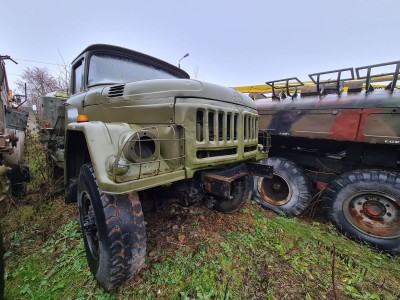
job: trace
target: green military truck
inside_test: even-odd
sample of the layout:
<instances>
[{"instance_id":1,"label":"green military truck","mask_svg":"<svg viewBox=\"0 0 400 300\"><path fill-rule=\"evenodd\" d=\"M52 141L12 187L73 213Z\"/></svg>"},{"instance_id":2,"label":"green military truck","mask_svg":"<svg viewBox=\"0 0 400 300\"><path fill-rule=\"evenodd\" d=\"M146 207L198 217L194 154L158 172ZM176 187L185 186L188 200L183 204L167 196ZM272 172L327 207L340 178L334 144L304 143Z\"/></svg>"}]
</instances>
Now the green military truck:
<instances>
[{"instance_id":1,"label":"green military truck","mask_svg":"<svg viewBox=\"0 0 400 300\"><path fill-rule=\"evenodd\" d=\"M141 208L173 202L189 205L203 200L208 207L229 214L238 210L249 200L253 187L252 175L272 177L272 168L255 162L267 155L269 144L268 136L260 136L263 143L259 144L258 115L252 99L229 88L189 79L189 75L179 68L153 57L141 53L115 46L96 44L88 47L73 61L71 75L71 96L65 104L64 176L67 202L77 202L87 259L90 270L103 287L111 291L133 276L144 264L146 249L145 224Z\"/></svg>"}]
</instances>

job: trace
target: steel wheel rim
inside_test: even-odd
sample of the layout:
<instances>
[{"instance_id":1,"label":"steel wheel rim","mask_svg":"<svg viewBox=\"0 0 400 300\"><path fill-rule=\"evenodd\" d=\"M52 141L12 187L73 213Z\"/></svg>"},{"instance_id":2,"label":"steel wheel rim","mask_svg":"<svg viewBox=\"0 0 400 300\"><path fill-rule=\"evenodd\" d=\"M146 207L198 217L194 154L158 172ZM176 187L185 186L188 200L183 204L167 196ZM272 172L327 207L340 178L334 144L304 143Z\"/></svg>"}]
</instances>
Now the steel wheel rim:
<instances>
[{"instance_id":1,"label":"steel wheel rim","mask_svg":"<svg viewBox=\"0 0 400 300\"><path fill-rule=\"evenodd\" d=\"M259 177L257 184L258 191L263 200L264 200L270 204L276 206L281 206L289 202L292 195L292 189L288 181L278 173L274 173L272 179L267 179L263 177Z\"/></svg>"},{"instance_id":2,"label":"steel wheel rim","mask_svg":"<svg viewBox=\"0 0 400 300\"><path fill-rule=\"evenodd\" d=\"M83 234L84 234L91 257L95 260L99 260L99 242L97 226L95 219L95 215L91 199L87 192L82 193L82 213L83 211L82 220Z\"/></svg>"},{"instance_id":3,"label":"steel wheel rim","mask_svg":"<svg viewBox=\"0 0 400 300\"><path fill-rule=\"evenodd\" d=\"M358 230L368 235L383 239L391 239L400 237L400 201L390 194L376 191L369 191L367 192L361 192L353 194L344 201L343 208L344 215L349 223Z\"/></svg>"}]
</instances>

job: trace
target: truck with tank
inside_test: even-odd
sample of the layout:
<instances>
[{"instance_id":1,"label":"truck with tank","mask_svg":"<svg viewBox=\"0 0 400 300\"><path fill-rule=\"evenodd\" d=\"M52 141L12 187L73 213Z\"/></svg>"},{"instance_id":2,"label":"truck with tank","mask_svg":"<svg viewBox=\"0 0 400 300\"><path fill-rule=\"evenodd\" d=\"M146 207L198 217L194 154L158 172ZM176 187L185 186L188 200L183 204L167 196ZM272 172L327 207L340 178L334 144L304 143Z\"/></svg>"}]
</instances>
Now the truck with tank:
<instances>
[{"instance_id":1,"label":"truck with tank","mask_svg":"<svg viewBox=\"0 0 400 300\"><path fill-rule=\"evenodd\" d=\"M299 215L309 206L315 190L321 190L317 195L322 196L321 205L330 220L340 232L351 238L392 254L400 254L400 90L398 84L400 61L310 74L311 82L304 83L296 77L266 82L269 93L253 94L259 99L255 101L260 117L260 128L271 135L272 145L269 158L262 162L274 166L274 174L272 180L265 180L261 177L255 177L254 195L260 204L276 212L291 216Z\"/></svg>"},{"instance_id":2,"label":"truck with tank","mask_svg":"<svg viewBox=\"0 0 400 300\"><path fill-rule=\"evenodd\" d=\"M65 127L63 149L53 149L63 154L64 178L67 202L77 202L87 261L91 271L100 284L108 290L114 289L137 273L144 264L146 252L146 237L143 210L169 203L188 205L202 201L209 207L221 212L230 213L237 211L250 199L253 188L253 175L272 178L272 168L256 162L267 156L269 141L267 134L260 139L258 128L258 114L253 99L232 89L190 79L185 71L161 60L132 50L110 45L96 44L88 47L73 61L71 75L71 95L65 104Z\"/></svg>"}]
</instances>

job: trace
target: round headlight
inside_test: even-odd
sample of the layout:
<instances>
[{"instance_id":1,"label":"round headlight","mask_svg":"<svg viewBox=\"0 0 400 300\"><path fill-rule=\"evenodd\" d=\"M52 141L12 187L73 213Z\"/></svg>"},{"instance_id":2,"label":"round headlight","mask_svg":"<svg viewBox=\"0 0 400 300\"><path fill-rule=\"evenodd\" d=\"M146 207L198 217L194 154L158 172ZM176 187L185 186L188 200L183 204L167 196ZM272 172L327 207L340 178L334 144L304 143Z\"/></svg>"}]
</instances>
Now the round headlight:
<instances>
[{"instance_id":1,"label":"round headlight","mask_svg":"<svg viewBox=\"0 0 400 300\"><path fill-rule=\"evenodd\" d=\"M133 162L146 162L154 160L158 158L159 152L159 141L155 138L154 134L149 131L139 131L133 135L125 145L123 149L123 153L126 159Z\"/></svg>"}]
</instances>

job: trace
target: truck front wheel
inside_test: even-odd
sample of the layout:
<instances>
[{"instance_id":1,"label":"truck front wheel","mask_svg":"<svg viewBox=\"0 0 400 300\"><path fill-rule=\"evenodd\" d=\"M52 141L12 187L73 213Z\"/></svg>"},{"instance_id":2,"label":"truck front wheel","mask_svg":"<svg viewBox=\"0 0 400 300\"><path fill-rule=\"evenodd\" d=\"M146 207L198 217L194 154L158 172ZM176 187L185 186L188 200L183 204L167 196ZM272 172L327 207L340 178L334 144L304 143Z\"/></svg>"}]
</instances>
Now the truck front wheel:
<instances>
[{"instance_id":1,"label":"truck front wheel","mask_svg":"<svg viewBox=\"0 0 400 300\"><path fill-rule=\"evenodd\" d=\"M80 221L88 265L93 275L106 290L113 290L136 274L144 265L146 250L145 224L140 202L137 193L132 193L128 195L110 195L99 192L93 169L92 164L84 164L81 169L78 184L78 202Z\"/></svg>"},{"instance_id":2,"label":"truck front wheel","mask_svg":"<svg viewBox=\"0 0 400 300\"><path fill-rule=\"evenodd\" d=\"M341 175L331 183L327 188L324 194L323 201L329 219L334 226L341 232L354 240L364 242L376 248L395 255L400 254L400 174L381 170L360 170Z\"/></svg>"},{"instance_id":3,"label":"truck front wheel","mask_svg":"<svg viewBox=\"0 0 400 300\"><path fill-rule=\"evenodd\" d=\"M272 165L274 170L272 179L255 176L254 179L254 194L258 203L276 213L282 213L287 216L296 216L301 214L307 208L311 201L311 196L309 180L303 170L295 164L283 158L272 157L261 161L261 164Z\"/></svg>"},{"instance_id":4,"label":"truck front wheel","mask_svg":"<svg viewBox=\"0 0 400 300\"><path fill-rule=\"evenodd\" d=\"M228 213L232 213L237 211L241 209L251 197L253 182L253 178L250 176L244 176L235 180L231 183L232 187L231 195L231 199L221 198L217 197L215 204L211 207L219 212Z\"/></svg>"}]
</instances>

